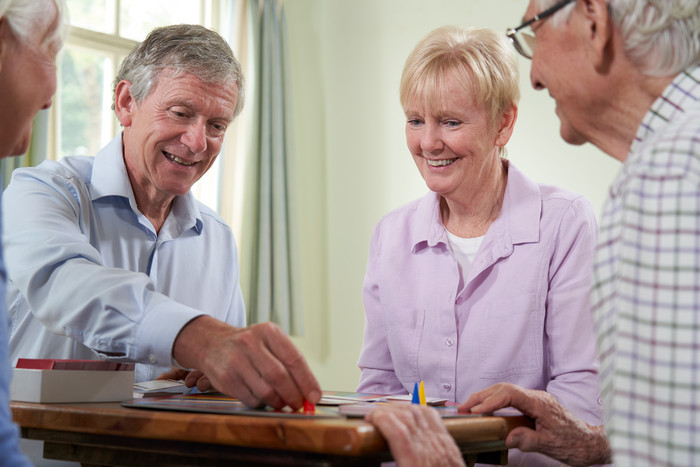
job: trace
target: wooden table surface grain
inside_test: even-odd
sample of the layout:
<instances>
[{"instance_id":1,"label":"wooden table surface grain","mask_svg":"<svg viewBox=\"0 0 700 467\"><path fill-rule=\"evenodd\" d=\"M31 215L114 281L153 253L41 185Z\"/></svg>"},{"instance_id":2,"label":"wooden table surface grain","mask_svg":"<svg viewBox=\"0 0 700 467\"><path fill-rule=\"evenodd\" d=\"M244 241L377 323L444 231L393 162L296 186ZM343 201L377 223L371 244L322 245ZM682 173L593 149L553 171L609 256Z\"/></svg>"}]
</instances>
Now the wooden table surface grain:
<instances>
[{"instance_id":1,"label":"wooden table surface grain","mask_svg":"<svg viewBox=\"0 0 700 467\"><path fill-rule=\"evenodd\" d=\"M143 444L143 440L161 440L186 449L187 444L194 446L211 445L261 449L268 452L272 450L336 456L389 456L387 443L375 427L361 419L331 418L306 419L302 418L232 415L138 409L123 407L118 403L92 403L46 404L19 402L10 402L14 421L22 428L23 433L41 433L28 437L70 443L71 437L82 436L79 443L85 444L86 435L93 435L108 439L112 437L119 439L120 449L127 449L130 438ZM508 432L517 426L525 425L532 426L532 421L522 416L484 416L469 418L444 418L444 424L464 453L504 450L503 442ZM111 444L101 439L98 444Z\"/></svg>"}]
</instances>

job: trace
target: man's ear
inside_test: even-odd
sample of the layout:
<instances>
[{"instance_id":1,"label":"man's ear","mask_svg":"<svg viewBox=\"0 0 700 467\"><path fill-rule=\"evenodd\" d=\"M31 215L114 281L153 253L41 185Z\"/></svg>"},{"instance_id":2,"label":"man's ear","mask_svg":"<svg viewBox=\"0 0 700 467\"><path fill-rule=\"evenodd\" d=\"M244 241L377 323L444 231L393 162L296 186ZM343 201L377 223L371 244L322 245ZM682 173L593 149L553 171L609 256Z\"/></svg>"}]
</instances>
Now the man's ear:
<instances>
[{"instance_id":1,"label":"man's ear","mask_svg":"<svg viewBox=\"0 0 700 467\"><path fill-rule=\"evenodd\" d=\"M582 9L582 14L585 37L588 55L592 61L593 66L600 72L605 72L609 65L611 59L610 52L610 47L612 43L613 23L609 13L607 2L606 0L582 0L577 7Z\"/></svg>"},{"instance_id":2,"label":"man's ear","mask_svg":"<svg viewBox=\"0 0 700 467\"><path fill-rule=\"evenodd\" d=\"M124 128L131 126L132 122L132 113L135 102L130 90L132 84L128 81L122 80L117 85L115 89L115 112L121 124Z\"/></svg>"},{"instance_id":3,"label":"man's ear","mask_svg":"<svg viewBox=\"0 0 700 467\"><path fill-rule=\"evenodd\" d=\"M513 133L515 123L517 119L518 109L517 105L513 104L508 110L501 115L498 129L498 133L494 144L498 147L502 147L506 145Z\"/></svg>"}]
</instances>

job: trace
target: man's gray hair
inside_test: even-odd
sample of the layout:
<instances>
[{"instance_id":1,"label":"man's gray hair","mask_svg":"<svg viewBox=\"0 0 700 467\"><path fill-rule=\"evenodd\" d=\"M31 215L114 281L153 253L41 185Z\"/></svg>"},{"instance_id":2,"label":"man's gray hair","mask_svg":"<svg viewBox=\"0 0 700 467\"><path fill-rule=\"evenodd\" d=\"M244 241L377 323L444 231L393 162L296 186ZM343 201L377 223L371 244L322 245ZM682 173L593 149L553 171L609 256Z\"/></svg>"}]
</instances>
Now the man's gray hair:
<instances>
[{"instance_id":1,"label":"man's gray hair","mask_svg":"<svg viewBox=\"0 0 700 467\"><path fill-rule=\"evenodd\" d=\"M244 103L244 77L239 63L226 41L216 32L199 25L181 24L157 28L150 32L144 41L134 48L124 60L114 82L114 91L119 82L124 80L131 83L131 93L137 103L146 98L157 81L159 73L165 69L174 70L176 76L185 73L190 73L206 83L221 84L236 81L238 88L238 99L234 112L234 117L240 113Z\"/></svg>"},{"instance_id":2,"label":"man's gray hair","mask_svg":"<svg viewBox=\"0 0 700 467\"><path fill-rule=\"evenodd\" d=\"M648 76L674 76L689 67L700 63L700 0L608 0L608 6L612 19L622 33L626 56ZM557 25L567 18L573 9L573 4L559 11L553 19ZM535 5L539 8L544 9L556 3L556 0L535 0Z\"/></svg>"},{"instance_id":3,"label":"man's gray hair","mask_svg":"<svg viewBox=\"0 0 700 467\"><path fill-rule=\"evenodd\" d=\"M46 35L40 38L39 46L54 45L57 50L62 44L68 30L68 11L63 0L0 0L0 17L4 16L12 32L21 42L26 42L40 31L47 31ZM55 6L56 15L47 14L52 8L51 4Z\"/></svg>"}]
</instances>

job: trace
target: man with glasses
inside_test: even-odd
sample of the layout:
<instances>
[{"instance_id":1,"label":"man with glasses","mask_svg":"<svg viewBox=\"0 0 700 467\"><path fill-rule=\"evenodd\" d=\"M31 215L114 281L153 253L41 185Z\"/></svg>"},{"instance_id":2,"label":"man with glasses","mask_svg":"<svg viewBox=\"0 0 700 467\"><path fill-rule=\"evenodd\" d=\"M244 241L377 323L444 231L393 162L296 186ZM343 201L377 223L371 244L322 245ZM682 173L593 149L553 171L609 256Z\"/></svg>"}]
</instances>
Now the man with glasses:
<instances>
[{"instance_id":1,"label":"man with glasses","mask_svg":"<svg viewBox=\"0 0 700 467\"><path fill-rule=\"evenodd\" d=\"M547 90L556 103L562 139L572 144L591 143L624 164L610 189L601 220L591 299L601 362L601 396L605 410L604 426L589 426L566 411L550 394L501 383L472 395L459 409L480 414L511 405L536 419L536 429L516 428L506 438L506 447L541 452L574 466L611 462L627 466L663 465L686 466L700 465L700 0L530 0L522 25L506 32L520 54L532 60L531 81L534 89ZM375 413L372 420L384 432L392 446L401 444L407 433L415 440L422 436L409 426L426 426L421 409L412 409L411 414ZM407 462L413 450L405 449L398 460Z\"/></svg>"}]
</instances>

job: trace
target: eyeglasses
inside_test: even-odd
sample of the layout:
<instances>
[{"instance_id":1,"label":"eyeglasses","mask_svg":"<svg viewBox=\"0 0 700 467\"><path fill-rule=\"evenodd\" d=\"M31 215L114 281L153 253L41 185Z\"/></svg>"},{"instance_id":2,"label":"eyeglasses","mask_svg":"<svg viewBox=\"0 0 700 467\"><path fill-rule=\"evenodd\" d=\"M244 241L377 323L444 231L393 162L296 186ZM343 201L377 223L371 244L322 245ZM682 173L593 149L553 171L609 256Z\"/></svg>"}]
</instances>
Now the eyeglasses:
<instances>
[{"instance_id":1,"label":"eyeglasses","mask_svg":"<svg viewBox=\"0 0 700 467\"><path fill-rule=\"evenodd\" d=\"M516 28L509 28L506 32L507 37L509 38L518 52L526 58L532 59L533 54L535 37L531 34L522 32L524 28L529 27L536 22L544 19L547 17L552 15L570 3L577 1L575 0L563 0L530 19L525 22Z\"/></svg>"}]
</instances>

